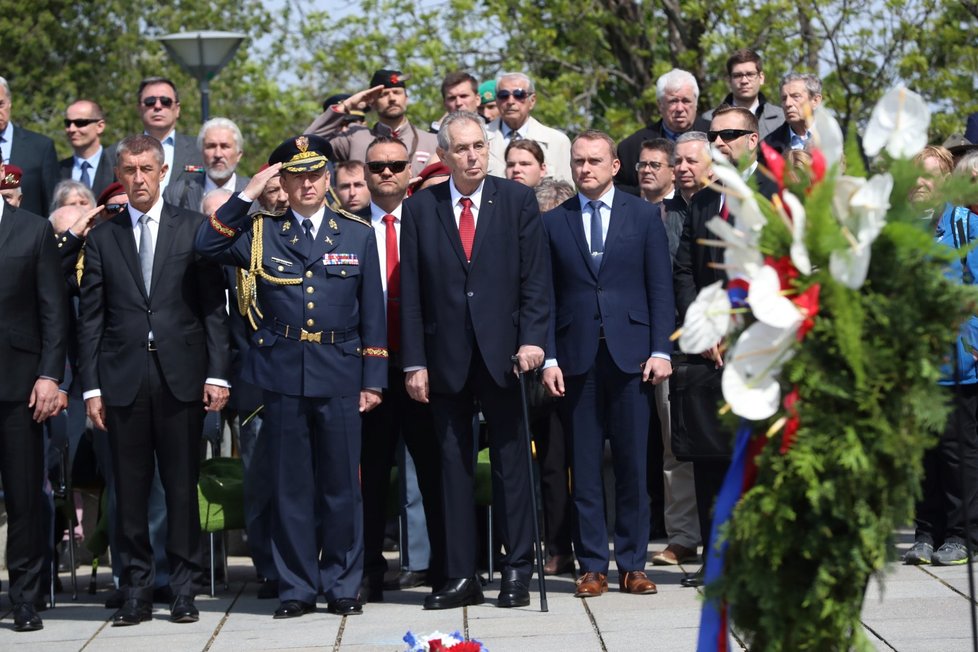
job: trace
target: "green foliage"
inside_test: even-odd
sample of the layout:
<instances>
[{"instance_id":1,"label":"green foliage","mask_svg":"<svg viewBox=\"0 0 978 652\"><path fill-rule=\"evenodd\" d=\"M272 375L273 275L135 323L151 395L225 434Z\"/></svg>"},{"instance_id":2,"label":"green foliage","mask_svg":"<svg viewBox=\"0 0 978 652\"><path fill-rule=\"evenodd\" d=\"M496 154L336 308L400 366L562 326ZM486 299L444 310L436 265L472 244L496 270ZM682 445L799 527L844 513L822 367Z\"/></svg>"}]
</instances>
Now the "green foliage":
<instances>
[{"instance_id":1,"label":"green foliage","mask_svg":"<svg viewBox=\"0 0 978 652\"><path fill-rule=\"evenodd\" d=\"M940 386L941 366L952 350L959 324L975 310L976 287L958 285L945 277L946 265L959 253L936 244L928 221L920 219L919 208L904 200L918 173L910 163L883 161L895 178L887 224L873 245L869 275L860 290L851 290L836 282L828 272L827 254L841 245L830 207L832 179L816 186L805 197L809 230L807 241L815 272L795 280L798 291L820 284L820 310L816 322L782 372L783 388L798 388L799 429L792 447L782 454L779 434L757 456L757 483L743 496L723 534L729 544L724 578L707 592L727 601L732 622L752 650L831 650L872 649L861 633L860 616L865 588L871 576L883 573L894 527L911 520L922 477L921 457L943 428L949 409L950 389ZM754 436L762 437L771 423L760 423ZM787 255L786 245L774 255Z\"/></svg>"}]
</instances>

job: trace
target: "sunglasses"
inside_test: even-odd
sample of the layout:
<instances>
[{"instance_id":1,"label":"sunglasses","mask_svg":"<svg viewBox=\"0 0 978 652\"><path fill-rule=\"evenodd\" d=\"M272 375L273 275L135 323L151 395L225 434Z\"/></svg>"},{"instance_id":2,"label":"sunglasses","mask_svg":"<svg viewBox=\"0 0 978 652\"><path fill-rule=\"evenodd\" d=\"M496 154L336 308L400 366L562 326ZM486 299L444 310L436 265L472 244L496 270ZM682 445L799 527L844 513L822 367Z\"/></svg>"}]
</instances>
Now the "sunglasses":
<instances>
[{"instance_id":1,"label":"sunglasses","mask_svg":"<svg viewBox=\"0 0 978 652\"><path fill-rule=\"evenodd\" d=\"M712 143L719 137L725 142L729 142L746 135L754 133L754 131L741 129L725 129L716 131L711 130L707 132L708 141Z\"/></svg>"},{"instance_id":2,"label":"sunglasses","mask_svg":"<svg viewBox=\"0 0 978 652\"><path fill-rule=\"evenodd\" d=\"M526 100L532 93L524 89L516 89L512 91L506 90L497 91L496 96L497 100L505 101L512 96L515 100L522 102Z\"/></svg>"},{"instance_id":3,"label":"sunglasses","mask_svg":"<svg viewBox=\"0 0 978 652\"><path fill-rule=\"evenodd\" d=\"M385 169L389 168L393 174L398 174L404 171L409 162L404 160L398 161L379 161L367 162L366 165L369 171L374 174L381 174Z\"/></svg>"},{"instance_id":4,"label":"sunglasses","mask_svg":"<svg viewBox=\"0 0 978 652\"><path fill-rule=\"evenodd\" d=\"M174 103L174 99L166 96L148 96L143 99L142 103L145 107L150 108L154 107L158 101L165 108L170 108Z\"/></svg>"},{"instance_id":5,"label":"sunglasses","mask_svg":"<svg viewBox=\"0 0 978 652\"><path fill-rule=\"evenodd\" d=\"M125 203L109 203L104 206L104 211L110 214L115 214L120 213L126 208L127 204Z\"/></svg>"},{"instance_id":6,"label":"sunglasses","mask_svg":"<svg viewBox=\"0 0 978 652\"><path fill-rule=\"evenodd\" d=\"M73 125L77 128L81 128L101 121L101 118L81 118L77 119L64 119L63 123L65 128L68 128Z\"/></svg>"}]
</instances>

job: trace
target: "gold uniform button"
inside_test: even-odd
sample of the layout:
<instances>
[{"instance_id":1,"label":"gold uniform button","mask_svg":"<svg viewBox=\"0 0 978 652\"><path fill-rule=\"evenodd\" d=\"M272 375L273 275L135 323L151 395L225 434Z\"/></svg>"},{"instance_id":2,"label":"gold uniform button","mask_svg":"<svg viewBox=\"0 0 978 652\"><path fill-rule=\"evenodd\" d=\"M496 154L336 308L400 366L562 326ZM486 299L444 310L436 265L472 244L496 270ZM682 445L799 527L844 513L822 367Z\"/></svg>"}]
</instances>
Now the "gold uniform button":
<instances>
[{"instance_id":1,"label":"gold uniform button","mask_svg":"<svg viewBox=\"0 0 978 652\"><path fill-rule=\"evenodd\" d=\"M307 305L307 309L313 309L315 306L316 305L312 302L308 302Z\"/></svg>"},{"instance_id":2,"label":"gold uniform button","mask_svg":"<svg viewBox=\"0 0 978 652\"><path fill-rule=\"evenodd\" d=\"M306 278L311 278L313 277L313 273L311 270L307 270L305 273Z\"/></svg>"},{"instance_id":3,"label":"gold uniform button","mask_svg":"<svg viewBox=\"0 0 978 652\"><path fill-rule=\"evenodd\" d=\"M311 327L314 326L314 322L315 323L313 319L308 319L306 323L307 325L307 326Z\"/></svg>"},{"instance_id":4,"label":"gold uniform button","mask_svg":"<svg viewBox=\"0 0 978 652\"><path fill-rule=\"evenodd\" d=\"M258 341L259 345L263 345L264 341L264 339L260 337Z\"/></svg>"},{"instance_id":5,"label":"gold uniform button","mask_svg":"<svg viewBox=\"0 0 978 652\"><path fill-rule=\"evenodd\" d=\"M63 247L63 243L59 243L57 246L59 247L57 248L61 248Z\"/></svg>"},{"instance_id":6,"label":"gold uniform button","mask_svg":"<svg viewBox=\"0 0 978 652\"><path fill-rule=\"evenodd\" d=\"M307 294L312 294L314 291L314 287L312 286L308 286L306 289Z\"/></svg>"},{"instance_id":7,"label":"gold uniform button","mask_svg":"<svg viewBox=\"0 0 978 652\"><path fill-rule=\"evenodd\" d=\"M280 265L277 268L278 271L280 272L284 271L284 266Z\"/></svg>"}]
</instances>

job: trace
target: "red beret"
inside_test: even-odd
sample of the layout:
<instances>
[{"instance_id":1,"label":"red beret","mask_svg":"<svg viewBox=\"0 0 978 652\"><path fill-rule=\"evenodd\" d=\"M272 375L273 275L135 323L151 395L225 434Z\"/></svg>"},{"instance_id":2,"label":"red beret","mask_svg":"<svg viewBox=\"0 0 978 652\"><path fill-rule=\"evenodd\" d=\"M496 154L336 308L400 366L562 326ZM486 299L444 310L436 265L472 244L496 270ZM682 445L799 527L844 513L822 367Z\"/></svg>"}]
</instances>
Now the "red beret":
<instances>
[{"instance_id":1,"label":"red beret","mask_svg":"<svg viewBox=\"0 0 978 652\"><path fill-rule=\"evenodd\" d=\"M21 180L23 173L22 169L15 165L11 164L4 164L4 174L2 180L0 180L0 190L7 190L19 188L21 184Z\"/></svg>"},{"instance_id":2,"label":"red beret","mask_svg":"<svg viewBox=\"0 0 978 652\"><path fill-rule=\"evenodd\" d=\"M105 205L109 198L121 194L127 194L121 183L117 182L114 182L105 188L99 196L97 201L97 205Z\"/></svg>"},{"instance_id":3,"label":"red beret","mask_svg":"<svg viewBox=\"0 0 978 652\"><path fill-rule=\"evenodd\" d=\"M434 177L451 175L451 171L445 163L439 161L426 166L421 172L417 180L410 187L411 193L418 191L426 181Z\"/></svg>"}]
</instances>

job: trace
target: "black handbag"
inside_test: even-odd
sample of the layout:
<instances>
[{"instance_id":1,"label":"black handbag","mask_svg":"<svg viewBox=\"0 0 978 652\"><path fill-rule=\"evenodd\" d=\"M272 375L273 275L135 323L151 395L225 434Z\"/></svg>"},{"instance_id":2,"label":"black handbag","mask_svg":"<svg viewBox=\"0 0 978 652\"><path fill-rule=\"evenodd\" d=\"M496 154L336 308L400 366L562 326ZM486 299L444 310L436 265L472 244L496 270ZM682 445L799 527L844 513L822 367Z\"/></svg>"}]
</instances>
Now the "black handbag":
<instances>
[{"instance_id":1,"label":"black handbag","mask_svg":"<svg viewBox=\"0 0 978 652\"><path fill-rule=\"evenodd\" d=\"M729 460L732 454L733 434L720 421L718 411L723 403L721 384L722 369L716 369L712 360L691 356L688 360L676 363L669 381L672 449L677 461Z\"/></svg>"}]
</instances>

